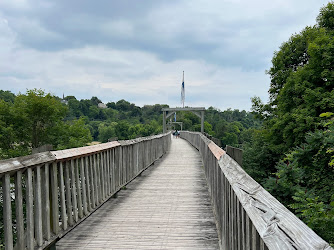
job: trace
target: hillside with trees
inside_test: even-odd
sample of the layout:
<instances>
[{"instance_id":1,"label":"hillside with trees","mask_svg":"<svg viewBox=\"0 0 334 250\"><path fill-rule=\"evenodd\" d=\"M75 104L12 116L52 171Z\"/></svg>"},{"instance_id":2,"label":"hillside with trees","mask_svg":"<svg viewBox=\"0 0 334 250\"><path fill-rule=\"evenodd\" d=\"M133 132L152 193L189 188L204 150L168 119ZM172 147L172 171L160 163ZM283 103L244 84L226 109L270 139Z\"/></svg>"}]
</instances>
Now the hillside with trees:
<instances>
[{"instance_id":1,"label":"hillside with trees","mask_svg":"<svg viewBox=\"0 0 334 250\"><path fill-rule=\"evenodd\" d=\"M110 139L130 139L162 133L162 109L169 106L158 104L140 107L125 100L121 100L114 102L108 102L105 106L97 96L87 99L77 100L75 96L69 96L61 98L37 89L28 90L25 94L16 95L8 91L0 90L0 158L3 159L30 154L32 149L47 144L51 144L55 150L84 146L93 141L106 142ZM260 122L255 120L254 115L249 112L229 109L223 112L210 106L205 114L205 132L222 140L224 144L240 147L246 141L250 132L255 128L259 127ZM182 122L184 130L199 131L201 127L199 118L191 112L177 112L177 121Z\"/></svg>"},{"instance_id":2,"label":"hillside with trees","mask_svg":"<svg viewBox=\"0 0 334 250\"><path fill-rule=\"evenodd\" d=\"M261 128L253 131L249 142L244 144L244 167L248 173L301 218L322 237L333 244L334 234L334 166L333 162L334 144L334 128L333 121L334 101L334 3L331 2L320 10L317 20L317 24L311 27L307 27L299 33L292 35L290 39L282 44L279 50L275 52L272 61L272 67L268 70L271 80L269 92L270 100L266 105L257 96L252 99L253 105L252 109L257 118L261 120L263 124Z\"/></svg>"}]
</instances>

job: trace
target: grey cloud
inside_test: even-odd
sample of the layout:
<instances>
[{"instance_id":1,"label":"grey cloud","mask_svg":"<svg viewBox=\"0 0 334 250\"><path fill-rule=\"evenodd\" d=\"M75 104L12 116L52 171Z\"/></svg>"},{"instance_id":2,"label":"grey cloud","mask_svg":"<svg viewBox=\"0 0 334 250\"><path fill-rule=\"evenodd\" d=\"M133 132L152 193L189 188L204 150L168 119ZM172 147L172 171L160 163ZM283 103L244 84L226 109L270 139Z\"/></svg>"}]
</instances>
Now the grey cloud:
<instances>
[{"instance_id":1,"label":"grey cloud","mask_svg":"<svg viewBox=\"0 0 334 250\"><path fill-rule=\"evenodd\" d=\"M0 57L0 89L9 89L13 91L23 91L27 88L40 87L61 96L63 91L80 98L89 98L93 95L99 96L103 101L126 99L139 105L159 103L167 103L171 105L179 105L180 87L182 70L186 70L186 101L195 105L215 106L223 109L229 107L243 109L250 109L250 97L258 95L266 100L269 78L263 73L270 65L270 60L274 51L295 32L299 31L306 25L312 25L321 5L318 0L303 1L273 0L236 1L214 0L209 2L203 0L189 1L173 0L125 1L105 0L101 1L79 0L72 1L12 0L0 0Z\"/></svg>"},{"instance_id":2,"label":"grey cloud","mask_svg":"<svg viewBox=\"0 0 334 250\"><path fill-rule=\"evenodd\" d=\"M17 32L19 41L25 46L39 50L52 51L79 47L99 45L115 49L125 50L132 49L147 51L155 54L164 61L172 61L178 59L200 59L214 62L222 66L241 66L249 70L264 68L265 62L257 59L277 47L272 46L274 38L279 34L278 27L289 24L294 23L295 12L288 12L289 6L282 7L282 13L277 13L264 1L255 1L254 5L247 3L244 9L240 8L244 3L238 4L227 1L215 1L210 4L203 1L144 1L101 1L95 2L87 0L83 1L56 1L50 4L45 4L40 0L34 0L31 5L39 8L29 8L25 13L26 18L22 18L22 9L4 8L4 12L8 17L13 28ZM273 25L276 29L268 28L268 25ZM263 4L263 9L259 8Z\"/></svg>"}]
</instances>

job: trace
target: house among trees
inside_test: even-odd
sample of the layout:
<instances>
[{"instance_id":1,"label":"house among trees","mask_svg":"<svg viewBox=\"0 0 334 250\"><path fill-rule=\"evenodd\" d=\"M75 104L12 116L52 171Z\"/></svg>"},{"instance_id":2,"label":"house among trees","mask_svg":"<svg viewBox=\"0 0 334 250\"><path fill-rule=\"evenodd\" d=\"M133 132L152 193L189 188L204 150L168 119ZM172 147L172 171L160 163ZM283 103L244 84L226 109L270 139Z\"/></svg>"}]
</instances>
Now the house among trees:
<instances>
[{"instance_id":1,"label":"house among trees","mask_svg":"<svg viewBox=\"0 0 334 250\"><path fill-rule=\"evenodd\" d=\"M98 103L98 108L105 109L107 108L107 105L103 103Z\"/></svg>"}]
</instances>

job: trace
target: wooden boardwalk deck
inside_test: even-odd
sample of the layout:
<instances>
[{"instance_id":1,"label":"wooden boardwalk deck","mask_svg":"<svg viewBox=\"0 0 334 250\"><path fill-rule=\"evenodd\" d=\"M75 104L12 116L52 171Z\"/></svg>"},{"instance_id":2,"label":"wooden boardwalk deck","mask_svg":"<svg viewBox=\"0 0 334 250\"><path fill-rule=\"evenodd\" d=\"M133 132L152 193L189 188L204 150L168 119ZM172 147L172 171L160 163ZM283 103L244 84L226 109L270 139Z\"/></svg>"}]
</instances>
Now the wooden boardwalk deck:
<instances>
[{"instance_id":1,"label":"wooden boardwalk deck","mask_svg":"<svg viewBox=\"0 0 334 250\"><path fill-rule=\"evenodd\" d=\"M186 249L219 249L218 240L214 217L205 179L202 161L198 152L183 139L173 139L170 150L167 154L128 185L126 189L120 191L116 199L112 198L108 201L88 218L56 243L56 249Z\"/></svg>"}]
</instances>

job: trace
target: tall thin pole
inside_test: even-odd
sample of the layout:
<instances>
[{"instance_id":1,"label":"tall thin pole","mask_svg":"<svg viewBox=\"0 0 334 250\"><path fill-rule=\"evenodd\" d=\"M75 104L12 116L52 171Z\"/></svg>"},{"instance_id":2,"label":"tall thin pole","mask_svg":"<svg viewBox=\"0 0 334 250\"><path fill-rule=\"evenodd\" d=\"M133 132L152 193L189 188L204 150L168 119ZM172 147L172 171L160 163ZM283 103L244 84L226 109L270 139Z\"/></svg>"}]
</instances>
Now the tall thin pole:
<instances>
[{"instance_id":1,"label":"tall thin pole","mask_svg":"<svg viewBox=\"0 0 334 250\"><path fill-rule=\"evenodd\" d=\"M184 109L185 94L185 90L184 79L184 70L183 73L183 77L181 91L181 102L183 106Z\"/></svg>"}]
</instances>

